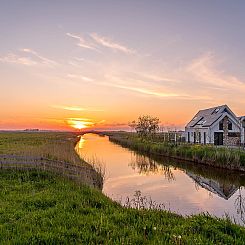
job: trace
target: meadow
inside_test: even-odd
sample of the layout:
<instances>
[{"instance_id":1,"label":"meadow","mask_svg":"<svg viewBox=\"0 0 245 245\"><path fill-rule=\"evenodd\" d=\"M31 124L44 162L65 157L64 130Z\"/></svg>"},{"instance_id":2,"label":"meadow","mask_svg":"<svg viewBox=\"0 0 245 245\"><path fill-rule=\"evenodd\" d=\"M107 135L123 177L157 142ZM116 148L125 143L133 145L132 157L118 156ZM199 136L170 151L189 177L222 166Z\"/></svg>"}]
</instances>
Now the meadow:
<instances>
[{"instance_id":1,"label":"meadow","mask_svg":"<svg viewBox=\"0 0 245 245\"><path fill-rule=\"evenodd\" d=\"M56 171L32 168L24 169L18 168L4 169L4 161L8 161L7 156L26 156L46 158L65 163L72 160L75 165L91 166L76 156L74 145L77 141L77 135L72 133L0 133L0 159L2 163L0 171L0 244L244 244L245 236L245 228L232 223L229 219L221 219L205 214L184 217L167 211L159 210L158 206L151 205L151 209L145 209L144 203L148 201L137 192L135 198L129 201L128 205L124 207L108 198L97 188L93 187L83 179L79 182L75 181Z\"/></svg>"}]
</instances>

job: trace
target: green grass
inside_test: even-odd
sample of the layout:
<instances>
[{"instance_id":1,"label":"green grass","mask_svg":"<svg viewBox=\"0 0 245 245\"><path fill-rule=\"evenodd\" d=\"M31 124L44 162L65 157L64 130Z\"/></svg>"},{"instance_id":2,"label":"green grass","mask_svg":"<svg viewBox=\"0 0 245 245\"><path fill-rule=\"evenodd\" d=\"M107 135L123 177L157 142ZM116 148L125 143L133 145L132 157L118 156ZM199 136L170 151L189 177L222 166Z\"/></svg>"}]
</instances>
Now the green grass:
<instances>
[{"instance_id":1,"label":"green grass","mask_svg":"<svg viewBox=\"0 0 245 245\"><path fill-rule=\"evenodd\" d=\"M47 146L54 145L70 144L73 147L76 142L78 141L77 134L74 133L52 132L0 132L0 154L17 154L21 155L26 154L32 154L41 152L47 150Z\"/></svg>"},{"instance_id":2,"label":"green grass","mask_svg":"<svg viewBox=\"0 0 245 245\"><path fill-rule=\"evenodd\" d=\"M123 146L142 152L149 154L153 154L174 157L181 159L188 160L217 167L236 170L245 170L245 152L244 150L224 148L218 148L214 146L210 145L201 145L181 144L177 145L172 143L164 142L154 142L154 140L144 139L139 138L136 134L124 133L109 133L110 140Z\"/></svg>"},{"instance_id":3,"label":"green grass","mask_svg":"<svg viewBox=\"0 0 245 245\"><path fill-rule=\"evenodd\" d=\"M0 179L0 244L107 244L244 244L245 238L245 229L239 226L233 224L228 220L224 220L213 218L207 215L199 215L186 218L166 211L150 210L139 210L128 208L124 208L103 195L100 191L82 185L78 185L72 182L53 174L42 172L33 171L27 172L20 171L16 172L8 170L1 170Z\"/></svg>"},{"instance_id":4,"label":"green grass","mask_svg":"<svg viewBox=\"0 0 245 245\"><path fill-rule=\"evenodd\" d=\"M136 209L123 207L106 197L98 190L85 185L77 183L60 176L56 173L44 172L40 170L6 170L0 169L0 244L244 244L245 236L245 229L234 224L229 220L213 218L208 215L198 215L185 218L170 212L157 210ZM89 165L80 159L74 150L74 146L78 139L76 134L70 133L0 133L0 160L4 163L4 155L12 156L19 155L31 157L42 157L78 164ZM147 147L143 150L154 149L155 152L161 151L161 146L146 142L138 142L136 147Z\"/></svg>"}]
</instances>

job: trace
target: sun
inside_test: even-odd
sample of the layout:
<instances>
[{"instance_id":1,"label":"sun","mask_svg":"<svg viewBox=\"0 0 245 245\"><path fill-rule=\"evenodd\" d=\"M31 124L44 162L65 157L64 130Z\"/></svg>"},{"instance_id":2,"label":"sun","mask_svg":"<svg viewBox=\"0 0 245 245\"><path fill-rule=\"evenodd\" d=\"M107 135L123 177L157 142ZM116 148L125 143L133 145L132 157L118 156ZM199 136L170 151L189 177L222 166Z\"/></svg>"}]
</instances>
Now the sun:
<instances>
[{"instance_id":1,"label":"sun","mask_svg":"<svg viewBox=\"0 0 245 245\"><path fill-rule=\"evenodd\" d=\"M72 127L76 129L80 129L79 130L92 127L93 125L94 127L94 123L89 119L83 118L70 118L68 119L67 120L67 124Z\"/></svg>"},{"instance_id":2,"label":"sun","mask_svg":"<svg viewBox=\"0 0 245 245\"><path fill-rule=\"evenodd\" d=\"M77 122L74 122L73 127L77 129L83 129L88 127L85 122L79 122L81 121Z\"/></svg>"}]
</instances>

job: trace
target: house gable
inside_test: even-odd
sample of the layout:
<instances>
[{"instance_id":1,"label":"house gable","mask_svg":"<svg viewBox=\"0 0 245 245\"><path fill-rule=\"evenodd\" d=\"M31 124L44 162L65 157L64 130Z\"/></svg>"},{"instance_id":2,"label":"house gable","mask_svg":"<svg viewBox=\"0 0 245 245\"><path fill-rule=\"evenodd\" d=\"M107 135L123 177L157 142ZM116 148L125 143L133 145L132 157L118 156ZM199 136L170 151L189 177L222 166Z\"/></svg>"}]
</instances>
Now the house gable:
<instances>
[{"instance_id":1,"label":"house gable","mask_svg":"<svg viewBox=\"0 0 245 245\"><path fill-rule=\"evenodd\" d=\"M229 118L231 118L237 126L239 124L238 120L236 116L230 109L227 105L223 105L221 106L215 107L207 109L201 110L196 114L190 122L186 125L186 129L191 128L195 129L196 128L206 128L210 127L215 123L216 123L224 117L224 115L229 115Z\"/></svg>"},{"instance_id":2,"label":"house gable","mask_svg":"<svg viewBox=\"0 0 245 245\"><path fill-rule=\"evenodd\" d=\"M237 128L240 128L239 122L236 117L232 117L234 116L229 113L225 112L222 116L221 114L221 117L217 118L219 119L215 121L210 127L210 129L214 128L215 127L226 117L228 117L229 121L234 124Z\"/></svg>"}]
</instances>

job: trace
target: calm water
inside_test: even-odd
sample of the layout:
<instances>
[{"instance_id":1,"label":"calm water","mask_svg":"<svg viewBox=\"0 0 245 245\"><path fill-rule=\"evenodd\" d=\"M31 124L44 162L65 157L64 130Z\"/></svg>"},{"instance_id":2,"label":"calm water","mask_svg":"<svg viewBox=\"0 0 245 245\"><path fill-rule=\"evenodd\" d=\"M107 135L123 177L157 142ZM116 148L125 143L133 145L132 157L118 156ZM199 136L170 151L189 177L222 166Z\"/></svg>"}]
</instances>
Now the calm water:
<instances>
[{"instance_id":1,"label":"calm water","mask_svg":"<svg viewBox=\"0 0 245 245\"><path fill-rule=\"evenodd\" d=\"M82 158L89 159L95 157L104 163L106 171L106 179L104 184L103 191L106 195L113 199L124 203L127 197L132 198L137 190L141 191L142 195L148 197L160 204L164 204L165 208L183 215L195 214L203 212L207 212L216 216L221 217L227 214L235 219L237 223L243 224L243 220L245 220L245 175L238 174L206 167L201 167L194 164L162 158L153 158L141 155L115 144L109 141L108 137L103 137L93 134L85 134L77 145L77 149Z\"/></svg>"}]
</instances>

